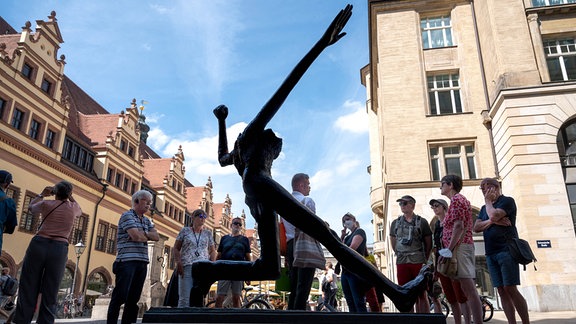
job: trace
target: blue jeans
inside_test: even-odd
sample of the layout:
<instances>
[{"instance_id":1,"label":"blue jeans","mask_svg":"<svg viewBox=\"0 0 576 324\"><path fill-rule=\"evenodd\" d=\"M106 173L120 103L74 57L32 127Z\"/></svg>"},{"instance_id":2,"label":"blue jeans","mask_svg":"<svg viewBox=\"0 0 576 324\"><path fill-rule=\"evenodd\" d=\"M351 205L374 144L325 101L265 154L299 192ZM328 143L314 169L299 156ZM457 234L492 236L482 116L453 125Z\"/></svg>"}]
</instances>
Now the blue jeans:
<instances>
[{"instance_id":1,"label":"blue jeans","mask_svg":"<svg viewBox=\"0 0 576 324\"><path fill-rule=\"evenodd\" d=\"M341 281L342 289L350 312L355 313L363 313L367 312L366 301L365 295L369 288L366 282L355 275L347 271L342 271Z\"/></svg>"},{"instance_id":2,"label":"blue jeans","mask_svg":"<svg viewBox=\"0 0 576 324\"><path fill-rule=\"evenodd\" d=\"M193 283L192 272L192 265L183 266L183 275L180 275L178 279L179 286L178 287L179 296L178 301L178 307L190 307L190 294L192 287Z\"/></svg>"},{"instance_id":3,"label":"blue jeans","mask_svg":"<svg viewBox=\"0 0 576 324\"><path fill-rule=\"evenodd\" d=\"M107 324L117 324L121 305L124 304L124 309L121 324L136 323L139 308L137 304L140 298L147 273L147 263L143 261L115 261L113 264L113 272L116 277L115 281L116 285L112 293L107 315Z\"/></svg>"},{"instance_id":4,"label":"blue jeans","mask_svg":"<svg viewBox=\"0 0 576 324\"><path fill-rule=\"evenodd\" d=\"M14 323L30 323L34 315L37 302L38 295L43 294L40 302L37 323L54 323L57 306L57 297L59 286L63 276L66 262L68 255L68 243L54 240L37 236L34 236L29 245L24 258L20 278L17 304Z\"/></svg>"},{"instance_id":5,"label":"blue jeans","mask_svg":"<svg viewBox=\"0 0 576 324\"><path fill-rule=\"evenodd\" d=\"M507 250L491 255L486 255L486 260L492 284L494 287L513 286L520 285L520 272L518 263L515 262L510 254Z\"/></svg>"}]
</instances>

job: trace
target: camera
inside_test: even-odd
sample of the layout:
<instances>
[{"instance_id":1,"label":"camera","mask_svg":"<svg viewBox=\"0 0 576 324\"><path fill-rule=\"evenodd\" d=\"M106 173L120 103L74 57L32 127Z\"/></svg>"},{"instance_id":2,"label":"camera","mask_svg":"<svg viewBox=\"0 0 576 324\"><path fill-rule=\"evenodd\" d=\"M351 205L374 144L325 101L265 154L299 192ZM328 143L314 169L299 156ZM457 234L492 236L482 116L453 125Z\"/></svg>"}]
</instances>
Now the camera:
<instances>
[{"instance_id":1,"label":"camera","mask_svg":"<svg viewBox=\"0 0 576 324\"><path fill-rule=\"evenodd\" d=\"M401 244L406 245L411 245L412 243L412 239L410 238L411 239L407 238L402 238L400 241Z\"/></svg>"}]
</instances>

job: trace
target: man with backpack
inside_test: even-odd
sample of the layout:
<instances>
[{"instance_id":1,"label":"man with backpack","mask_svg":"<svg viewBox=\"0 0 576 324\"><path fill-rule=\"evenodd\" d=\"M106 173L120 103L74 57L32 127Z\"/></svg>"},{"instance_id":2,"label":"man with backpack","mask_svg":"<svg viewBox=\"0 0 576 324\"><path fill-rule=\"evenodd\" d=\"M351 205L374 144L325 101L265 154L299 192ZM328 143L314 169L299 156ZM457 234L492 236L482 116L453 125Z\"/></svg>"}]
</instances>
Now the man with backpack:
<instances>
[{"instance_id":1,"label":"man with backpack","mask_svg":"<svg viewBox=\"0 0 576 324\"><path fill-rule=\"evenodd\" d=\"M391 246L397 257L396 264L398 284L403 285L417 277L422 267L428 261L432 246L432 233L428 221L420 216L415 214L414 211L416 201L411 195L406 195L397 200L401 208L402 214L397 219L392 222L390 229L390 238ZM416 312L421 313L429 313L430 307L425 290L418 297L416 304Z\"/></svg>"},{"instance_id":2,"label":"man with backpack","mask_svg":"<svg viewBox=\"0 0 576 324\"><path fill-rule=\"evenodd\" d=\"M10 269L6 267L4 267L1 272L0 279L0 292L1 296L14 296L18 288L18 281L14 278L10 276Z\"/></svg>"}]
</instances>

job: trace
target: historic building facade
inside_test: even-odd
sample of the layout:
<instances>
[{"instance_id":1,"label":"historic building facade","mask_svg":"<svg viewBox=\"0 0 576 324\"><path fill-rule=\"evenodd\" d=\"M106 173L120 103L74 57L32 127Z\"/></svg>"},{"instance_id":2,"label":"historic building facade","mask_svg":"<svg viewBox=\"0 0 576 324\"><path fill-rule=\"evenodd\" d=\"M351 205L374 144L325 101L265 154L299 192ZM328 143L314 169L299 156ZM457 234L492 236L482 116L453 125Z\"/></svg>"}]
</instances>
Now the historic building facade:
<instances>
[{"instance_id":1,"label":"historic building facade","mask_svg":"<svg viewBox=\"0 0 576 324\"><path fill-rule=\"evenodd\" d=\"M153 209L149 214L160 234L162 240L150 245L150 278L147 282L142 301L149 306L160 305L164 287L175 266L172 254L175 239L182 227L189 224L189 215L195 209L202 208L209 215L207 226L212 229L217 243L223 235L230 233L231 209L232 201L228 196L222 204L213 201L211 178L202 186L195 186L185 179L184 155L181 148L170 158L160 158L146 143L149 128L146 124L142 106L138 107L134 98L121 113L109 113L64 74L65 56L57 54L63 40L54 11L46 21L37 20L34 32L30 22L26 22L20 33L15 30L0 17L0 169L10 170L15 180L7 192L16 201L19 224L14 234L5 237L0 263L17 275L28 244L41 220L28 212L28 204L44 187L65 179L75 184L74 195L84 212L75 224L70 239L72 246L81 242L87 247L76 266L77 257L71 247L65 277L61 285L63 293L72 286L72 277L77 266L77 277L73 291L77 294L98 295L114 284L112 266L116 253L117 224L120 215L131 207L131 194L140 189L148 190L154 195ZM257 240L252 238L253 249L258 256Z\"/></svg>"},{"instance_id":2,"label":"historic building facade","mask_svg":"<svg viewBox=\"0 0 576 324\"><path fill-rule=\"evenodd\" d=\"M388 242L390 224L401 212L395 200L408 193L417 200L416 212L429 220L434 216L427 201L441 197L439 188L441 176L458 173L464 180L463 194L471 201L476 216L484 201L478 185L483 177L497 177L501 180L504 194L515 198L518 208L517 226L521 237L529 241L538 259L536 272L530 265L527 271L521 271L521 290L532 311L576 310L576 257L573 252L575 248L576 180L574 173L576 162L576 118L576 0L482 0L385 1L369 0L368 14L370 63L360 71L367 90L367 111L370 120L371 182L371 202L374 215L374 250L380 267L386 275L396 279L394 256ZM475 236L476 248L477 282L482 294L495 295L485 264L483 237Z\"/></svg>"}]
</instances>

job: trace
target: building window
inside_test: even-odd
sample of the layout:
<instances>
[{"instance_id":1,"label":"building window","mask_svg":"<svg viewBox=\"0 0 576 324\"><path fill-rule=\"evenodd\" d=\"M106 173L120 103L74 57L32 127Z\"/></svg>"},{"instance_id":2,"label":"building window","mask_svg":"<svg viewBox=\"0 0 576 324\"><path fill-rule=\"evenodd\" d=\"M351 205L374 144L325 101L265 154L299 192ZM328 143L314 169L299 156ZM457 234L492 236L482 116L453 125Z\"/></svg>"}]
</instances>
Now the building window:
<instances>
[{"instance_id":1,"label":"building window","mask_svg":"<svg viewBox=\"0 0 576 324\"><path fill-rule=\"evenodd\" d=\"M561 127L557 137L557 145L565 182L567 195L571 210L574 227L576 232L576 120L572 120Z\"/></svg>"},{"instance_id":2,"label":"building window","mask_svg":"<svg viewBox=\"0 0 576 324\"><path fill-rule=\"evenodd\" d=\"M18 109L14 109L11 125L15 128L19 130L20 130L23 123L24 117L24 112Z\"/></svg>"},{"instance_id":3,"label":"building window","mask_svg":"<svg viewBox=\"0 0 576 324\"><path fill-rule=\"evenodd\" d=\"M56 134L55 132L49 129L48 128L46 135L45 146L51 149L53 148L55 140Z\"/></svg>"},{"instance_id":4,"label":"building window","mask_svg":"<svg viewBox=\"0 0 576 324\"><path fill-rule=\"evenodd\" d=\"M86 241L86 237L88 222L88 216L85 214L83 214L79 217L78 217L74 224L74 226L72 231L72 235L70 239L71 244L74 245L80 242L81 240L85 245Z\"/></svg>"},{"instance_id":5,"label":"building window","mask_svg":"<svg viewBox=\"0 0 576 324\"><path fill-rule=\"evenodd\" d=\"M532 0L532 3L534 7L550 6L555 5L559 5L572 3L576 3L576 0Z\"/></svg>"},{"instance_id":6,"label":"building window","mask_svg":"<svg viewBox=\"0 0 576 324\"><path fill-rule=\"evenodd\" d=\"M3 120L5 107L7 103L5 99L0 98L0 120Z\"/></svg>"},{"instance_id":7,"label":"building window","mask_svg":"<svg viewBox=\"0 0 576 324\"><path fill-rule=\"evenodd\" d=\"M134 157L134 153L135 149L134 146L130 145L129 144L128 151L129 152L127 152L130 157Z\"/></svg>"},{"instance_id":8,"label":"building window","mask_svg":"<svg viewBox=\"0 0 576 324\"><path fill-rule=\"evenodd\" d=\"M23 211L21 218L19 222L20 231L30 233L34 233L36 232L39 220L39 216L33 215L29 210L30 203L32 199L34 199L35 195L27 194L24 199Z\"/></svg>"},{"instance_id":9,"label":"building window","mask_svg":"<svg viewBox=\"0 0 576 324\"><path fill-rule=\"evenodd\" d=\"M29 135L32 138L36 140L38 139L41 123L34 119L33 119L30 126Z\"/></svg>"},{"instance_id":10,"label":"building window","mask_svg":"<svg viewBox=\"0 0 576 324\"><path fill-rule=\"evenodd\" d=\"M445 74L443 75L431 75L427 77L428 89L429 94L430 114L435 115L462 113L462 105L460 95L460 91L459 74Z\"/></svg>"},{"instance_id":11,"label":"building window","mask_svg":"<svg viewBox=\"0 0 576 324\"><path fill-rule=\"evenodd\" d=\"M95 155L87 149L81 146L81 145L67 137L66 136L64 143L62 157L67 160L86 171L91 172Z\"/></svg>"},{"instance_id":12,"label":"building window","mask_svg":"<svg viewBox=\"0 0 576 324\"><path fill-rule=\"evenodd\" d=\"M544 41L544 49L549 73L551 81L559 81L576 80L576 41L573 37L572 39L565 39Z\"/></svg>"},{"instance_id":13,"label":"building window","mask_svg":"<svg viewBox=\"0 0 576 324\"><path fill-rule=\"evenodd\" d=\"M114 169L109 167L107 171L106 181L110 183L112 183L112 180L114 176Z\"/></svg>"},{"instance_id":14,"label":"building window","mask_svg":"<svg viewBox=\"0 0 576 324\"><path fill-rule=\"evenodd\" d=\"M102 222L101 221L98 225L97 237L96 238L95 250L104 252L105 250L105 240L107 235L108 223Z\"/></svg>"},{"instance_id":15,"label":"building window","mask_svg":"<svg viewBox=\"0 0 576 324\"><path fill-rule=\"evenodd\" d=\"M438 181L444 176L450 174L454 174L458 175L463 179L476 179L477 177L475 162L475 152L474 143L451 143L453 144L439 145L431 145L429 149L432 179Z\"/></svg>"},{"instance_id":16,"label":"building window","mask_svg":"<svg viewBox=\"0 0 576 324\"><path fill-rule=\"evenodd\" d=\"M126 149L126 141L122 140L120 142L120 150L124 152Z\"/></svg>"},{"instance_id":17,"label":"building window","mask_svg":"<svg viewBox=\"0 0 576 324\"><path fill-rule=\"evenodd\" d=\"M117 171L115 178L115 180L114 185L119 188L120 188L122 181L123 176L122 173L118 172Z\"/></svg>"},{"instance_id":18,"label":"building window","mask_svg":"<svg viewBox=\"0 0 576 324\"><path fill-rule=\"evenodd\" d=\"M126 192L128 192L129 185L130 183L130 179L127 177L125 177L123 183L122 190Z\"/></svg>"},{"instance_id":19,"label":"building window","mask_svg":"<svg viewBox=\"0 0 576 324\"><path fill-rule=\"evenodd\" d=\"M113 254L117 253L116 252L117 231L117 227L111 224L108 230L107 236L106 253Z\"/></svg>"},{"instance_id":20,"label":"building window","mask_svg":"<svg viewBox=\"0 0 576 324\"><path fill-rule=\"evenodd\" d=\"M52 83L48 80L44 78L42 81L41 88L45 93L49 94L52 92L50 92L52 88Z\"/></svg>"},{"instance_id":21,"label":"building window","mask_svg":"<svg viewBox=\"0 0 576 324\"><path fill-rule=\"evenodd\" d=\"M451 24L451 20L450 16L440 16L442 17L426 18L421 20L421 28L423 45L424 49L447 47L453 45L452 39Z\"/></svg>"},{"instance_id":22,"label":"building window","mask_svg":"<svg viewBox=\"0 0 576 324\"><path fill-rule=\"evenodd\" d=\"M23 76L30 80L32 79L34 68L30 65L28 63L24 63L23 68L22 66L22 71L21 71Z\"/></svg>"},{"instance_id":23,"label":"building window","mask_svg":"<svg viewBox=\"0 0 576 324\"><path fill-rule=\"evenodd\" d=\"M382 242L385 240L384 235L384 227L383 223L378 223L377 226L377 241Z\"/></svg>"}]
</instances>

